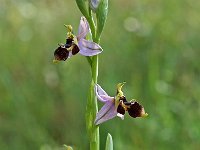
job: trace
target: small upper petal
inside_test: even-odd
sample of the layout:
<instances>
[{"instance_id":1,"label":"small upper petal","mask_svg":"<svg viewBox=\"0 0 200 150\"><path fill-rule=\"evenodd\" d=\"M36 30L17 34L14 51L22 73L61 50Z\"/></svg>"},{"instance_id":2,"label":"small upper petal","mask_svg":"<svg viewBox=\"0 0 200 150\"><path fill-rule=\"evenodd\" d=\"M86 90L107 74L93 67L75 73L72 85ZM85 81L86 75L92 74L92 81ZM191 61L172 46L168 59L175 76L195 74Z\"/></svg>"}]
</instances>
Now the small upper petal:
<instances>
[{"instance_id":1,"label":"small upper petal","mask_svg":"<svg viewBox=\"0 0 200 150\"><path fill-rule=\"evenodd\" d=\"M98 125L117 116L117 112L115 108L114 100L112 101L110 101L106 102L99 112L97 113L95 121L95 124Z\"/></svg>"},{"instance_id":2,"label":"small upper petal","mask_svg":"<svg viewBox=\"0 0 200 150\"><path fill-rule=\"evenodd\" d=\"M108 96L108 95L101 87L101 85L100 87L97 83L95 86L95 92L97 97L100 101L104 103L108 101L113 101L114 99L114 97L112 97Z\"/></svg>"},{"instance_id":3,"label":"small upper petal","mask_svg":"<svg viewBox=\"0 0 200 150\"><path fill-rule=\"evenodd\" d=\"M86 36L89 31L89 25L85 17L81 17L79 27L77 38L79 40L86 37Z\"/></svg>"},{"instance_id":4,"label":"small upper petal","mask_svg":"<svg viewBox=\"0 0 200 150\"><path fill-rule=\"evenodd\" d=\"M79 47L80 51L80 55L81 54L85 56L92 56L97 55L103 51L103 48L102 50L101 46L94 42L83 39L80 39L78 42Z\"/></svg>"}]
</instances>

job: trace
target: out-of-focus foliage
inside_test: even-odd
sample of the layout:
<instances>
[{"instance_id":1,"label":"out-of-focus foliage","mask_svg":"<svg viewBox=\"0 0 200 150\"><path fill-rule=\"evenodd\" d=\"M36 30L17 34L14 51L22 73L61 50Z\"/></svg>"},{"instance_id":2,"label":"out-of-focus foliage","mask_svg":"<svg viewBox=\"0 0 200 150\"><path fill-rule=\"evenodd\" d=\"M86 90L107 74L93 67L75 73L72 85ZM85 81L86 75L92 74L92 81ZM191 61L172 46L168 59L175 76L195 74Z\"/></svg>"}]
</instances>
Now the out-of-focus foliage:
<instances>
[{"instance_id":1,"label":"out-of-focus foliage","mask_svg":"<svg viewBox=\"0 0 200 150\"><path fill-rule=\"evenodd\" d=\"M139 150L143 149L166 150L176 149L185 150L195 150L200 148L200 100L200 58L200 27L200 1L190 0L170 0L166 1L150 0L144 1L134 0L124 1L109 1L109 12L106 26L102 35L101 44L105 51L100 55L99 68L99 83L111 95L115 94L116 83L127 81L124 91L128 99L135 98L144 106L149 117L145 119L132 119L127 115L124 121L116 118L101 125L101 149L105 147L106 136L108 132L113 136L114 150ZM58 43L65 42L66 30L63 24L73 24L76 33L81 15L74 1L66 0L59 1L47 0L40 1L10 0L0 0L0 126L0 150L56 150L63 149L62 144L72 145L74 149L88 149L88 142L85 126L85 108L90 79L89 66L86 59L79 55L70 59L66 63L52 64L53 52Z\"/></svg>"}]
</instances>

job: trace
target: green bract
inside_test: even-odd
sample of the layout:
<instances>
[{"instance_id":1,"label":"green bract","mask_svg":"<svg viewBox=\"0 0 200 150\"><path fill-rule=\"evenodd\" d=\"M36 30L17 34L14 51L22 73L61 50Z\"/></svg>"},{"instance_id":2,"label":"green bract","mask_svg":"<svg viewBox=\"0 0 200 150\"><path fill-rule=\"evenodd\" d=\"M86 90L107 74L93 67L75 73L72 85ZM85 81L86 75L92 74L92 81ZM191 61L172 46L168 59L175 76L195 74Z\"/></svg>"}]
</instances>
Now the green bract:
<instances>
[{"instance_id":1,"label":"green bract","mask_svg":"<svg viewBox=\"0 0 200 150\"><path fill-rule=\"evenodd\" d=\"M96 12L97 24L97 33L96 31L97 37L100 37L102 32L104 28L105 23L107 18L108 8L108 0L101 0L98 7Z\"/></svg>"},{"instance_id":2,"label":"green bract","mask_svg":"<svg viewBox=\"0 0 200 150\"><path fill-rule=\"evenodd\" d=\"M107 137L105 150L113 150L113 142L111 134L108 133Z\"/></svg>"},{"instance_id":3,"label":"green bract","mask_svg":"<svg viewBox=\"0 0 200 150\"><path fill-rule=\"evenodd\" d=\"M76 0L77 5L79 8L79 9L83 15L87 18L89 15L88 14L88 10L86 6L88 6L86 4L86 0Z\"/></svg>"}]
</instances>

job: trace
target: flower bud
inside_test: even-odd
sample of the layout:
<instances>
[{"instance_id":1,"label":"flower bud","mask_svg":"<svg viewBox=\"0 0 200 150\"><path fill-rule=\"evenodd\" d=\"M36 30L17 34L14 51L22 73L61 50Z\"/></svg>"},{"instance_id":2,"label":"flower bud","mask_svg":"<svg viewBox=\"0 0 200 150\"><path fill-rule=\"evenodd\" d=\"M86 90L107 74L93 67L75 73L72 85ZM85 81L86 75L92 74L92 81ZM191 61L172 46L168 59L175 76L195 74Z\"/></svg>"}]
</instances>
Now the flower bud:
<instances>
[{"instance_id":1,"label":"flower bud","mask_svg":"<svg viewBox=\"0 0 200 150\"><path fill-rule=\"evenodd\" d=\"M90 7L95 13L97 9L101 0L90 0L89 4L90 2Z\"/></svg>"}]
</instances>

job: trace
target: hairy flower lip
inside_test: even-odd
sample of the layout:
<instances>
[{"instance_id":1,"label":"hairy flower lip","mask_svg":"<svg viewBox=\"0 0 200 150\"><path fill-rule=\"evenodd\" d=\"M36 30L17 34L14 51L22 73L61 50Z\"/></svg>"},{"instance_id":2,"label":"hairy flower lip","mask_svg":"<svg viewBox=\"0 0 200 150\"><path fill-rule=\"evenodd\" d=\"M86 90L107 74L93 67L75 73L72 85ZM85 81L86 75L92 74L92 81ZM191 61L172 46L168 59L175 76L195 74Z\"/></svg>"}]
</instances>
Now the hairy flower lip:
<instances>
[{"instance_id":1,"label":"hairy flower lip","mask_svg":"<svg viewBox=\"0 0 200 150\"><path fill-rule=\"evenodd\" d=\"M68 58L69 54L69 53L65 47L62 46L64 45L61 45L55 50L54 55L55 59L54 57L54 63L55 61L59 61L63 60L64 61Z\"/></svg>"},{"instance_id":2,"label":"hairy flower lip","mask_svg":"<svg viewBox=\"0 0 200 150\"><path fill-rule=\"evenodd\" d=\"M136 101L132 102L131 101L129 105L128 103L129 107L127 109L128 112L130 116L134 118L141 117L145 117L149 114L145 113L144 107ZM127 105L126 103L125 105Z\"/></svg>"}]
</instances>

